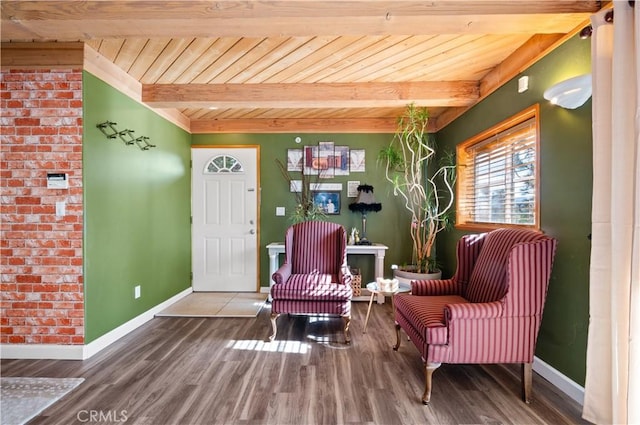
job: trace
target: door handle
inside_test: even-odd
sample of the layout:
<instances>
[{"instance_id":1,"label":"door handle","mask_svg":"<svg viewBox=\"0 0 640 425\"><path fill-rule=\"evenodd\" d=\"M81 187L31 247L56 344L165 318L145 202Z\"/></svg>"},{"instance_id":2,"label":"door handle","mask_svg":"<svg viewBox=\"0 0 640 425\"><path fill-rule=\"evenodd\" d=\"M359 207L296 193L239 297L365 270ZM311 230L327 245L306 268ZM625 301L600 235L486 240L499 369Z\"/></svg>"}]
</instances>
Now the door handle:
<instances>
[{"instance_id":1,"label":"door handle","mask_svg":"<svg viewBox=\"0 0 640 425\"><path fill-rule=\"evenodd\" d=\"M249 233L251 234L255 234L255 230L254 229L250 229Z\"/></svg>"}]
</instances>

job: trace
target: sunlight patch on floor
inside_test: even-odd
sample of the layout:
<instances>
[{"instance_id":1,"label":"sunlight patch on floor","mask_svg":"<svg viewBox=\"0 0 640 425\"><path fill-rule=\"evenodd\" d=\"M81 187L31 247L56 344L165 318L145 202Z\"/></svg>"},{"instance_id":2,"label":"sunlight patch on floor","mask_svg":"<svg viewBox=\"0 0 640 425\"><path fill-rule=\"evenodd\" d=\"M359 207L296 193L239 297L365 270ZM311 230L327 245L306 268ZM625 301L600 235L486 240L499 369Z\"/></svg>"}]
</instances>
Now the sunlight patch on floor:
<instances>
[{"instance_id":1,"label":"sunlight patch on floor","mask_svg":"<svg viewBox=\"0 0 640 425\"><path fill-rule=\"evenodd\" d=\"M309 319L309 323L323 322L327 322L332 319L332 317L328 316L310 316ZM335 317L333 318L334 320L335 318Z\"/></svg>"},{"instance_id":2,"label":"sunlight patch on floor","mask_svg":"<svg viewBox=\"0 0 640 425\"><path fill-rule=\"evenodd\" d=\"M333 344L332 339L326 333L318 334L311 331L307 335L308 339L313 341L318 344L326 345L328 346ZM325 322L333 321L338 320L335 315L323 315L321 316L310 316L308 320L310 325L319 324Z\"/></svg>"},{"instance_id":3,"label":"sunlight patch on floor","mask_svg":"<svg viewBox=\"0 0 640 425\"><path fill-rule=\"evenodd\" d=\"M316 335L310 334L306 337L320 344L327 344L331 343L331 341L328 336L320 335Z\"/></svg>"},{"instance_id":4,"label":"sunlight patch on floor","mask_svg":"<svg viewBox=\"0 0 640 425\"><path fill-rule=\"evenodd\" d=\"M226 347L231 349L251 351L272 352L277 352L301 354L305 354L309 352L311 345L309 344L298 341L278 340L271 342L266 342L259 340L230 340Z\"/></svg>"}]
</instances>

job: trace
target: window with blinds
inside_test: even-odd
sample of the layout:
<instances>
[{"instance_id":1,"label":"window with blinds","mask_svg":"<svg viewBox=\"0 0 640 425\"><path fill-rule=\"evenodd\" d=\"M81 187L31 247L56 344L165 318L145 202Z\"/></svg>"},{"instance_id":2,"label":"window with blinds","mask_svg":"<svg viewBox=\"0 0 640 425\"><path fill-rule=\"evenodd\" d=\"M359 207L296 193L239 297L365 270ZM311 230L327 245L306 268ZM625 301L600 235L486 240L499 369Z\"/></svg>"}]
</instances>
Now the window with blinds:
<instances>
[{"instance_id":1,"label":"window with blinds","mask_svg":"<svg viewBox=\"0 0 640 425\"><path fill-rule=\"evenodd\" d=\"M457 197L458 206L456 222L457 226L480 227L522 226L538 228L538 132L537 107L534 107L463 143L457 147L458 180Z\"/></svg>"}]
</instances>

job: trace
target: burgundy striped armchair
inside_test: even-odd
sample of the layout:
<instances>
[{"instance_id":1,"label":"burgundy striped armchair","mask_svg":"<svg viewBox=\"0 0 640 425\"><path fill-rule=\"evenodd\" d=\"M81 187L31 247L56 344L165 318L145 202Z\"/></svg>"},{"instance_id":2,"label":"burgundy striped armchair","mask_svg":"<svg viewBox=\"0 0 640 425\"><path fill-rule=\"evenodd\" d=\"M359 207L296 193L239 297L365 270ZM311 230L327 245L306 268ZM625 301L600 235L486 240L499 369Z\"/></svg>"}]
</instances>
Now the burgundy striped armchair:
<instances>
[{"instance_id":1,"label":"burgundy striped armchair","mask_svg":"<svg viewBox=\"0 0 640 425\"><path fill-rule=\"evenodd\" d=\"M335 223L320 221L310 221L292 225L285 233L285 256L284 263L273 275L274 284L271 288L272 306L271 321L272 333L268 340L274 340L277 332L276 318L283 313L306 315L337 315L344 319L344 331L346 343L350 344L349 323L350 325L352 292L351 283L352 277L347 262L346 250L347 246L345 227Z\"/></svg>"},{"instance_id":2,"label":"burgundy striped armchair","mask_svg":"<svg viewBox=\"0 0 640 425\"><path fill-rule=\"evenodd\" d=\"M533 358L556 247L556 240L539 232L517 229L499 229L484 234L463 236L457 246L457 270L452 279L412 281L412 294L400 294L395 297L396 344L393 348L397 351L400 345L400 329L404 330L420 352L425 365L425 389L421 402L428 404L431 396L432 374L443 363L517 363L522 364L522 399L529 404L531 395Z\"/></svg>"}]
</instances>

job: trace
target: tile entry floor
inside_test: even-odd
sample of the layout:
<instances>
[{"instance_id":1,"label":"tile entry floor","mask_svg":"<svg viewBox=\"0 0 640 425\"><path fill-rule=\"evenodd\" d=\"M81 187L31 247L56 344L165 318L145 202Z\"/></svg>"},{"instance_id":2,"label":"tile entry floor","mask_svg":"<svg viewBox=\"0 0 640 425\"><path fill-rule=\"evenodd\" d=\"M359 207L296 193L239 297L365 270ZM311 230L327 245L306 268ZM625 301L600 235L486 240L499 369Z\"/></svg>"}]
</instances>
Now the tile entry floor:
<instances>
[{"instance_id":1,"label":"tile entry floor","mask_svg":"<svg viewBox=\"0 0 640 425\"><path fill-rule=\"evenodd\" d=\"M195 292L190 294L155 315L161 317L175 316L178 317L255 317L263 307L267 298L267 294L257 293L202 292Z\"/></svg>"}]
</instances>

